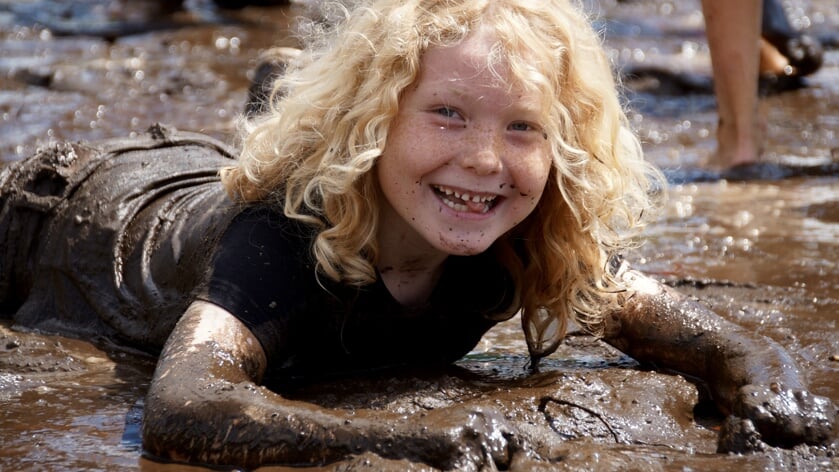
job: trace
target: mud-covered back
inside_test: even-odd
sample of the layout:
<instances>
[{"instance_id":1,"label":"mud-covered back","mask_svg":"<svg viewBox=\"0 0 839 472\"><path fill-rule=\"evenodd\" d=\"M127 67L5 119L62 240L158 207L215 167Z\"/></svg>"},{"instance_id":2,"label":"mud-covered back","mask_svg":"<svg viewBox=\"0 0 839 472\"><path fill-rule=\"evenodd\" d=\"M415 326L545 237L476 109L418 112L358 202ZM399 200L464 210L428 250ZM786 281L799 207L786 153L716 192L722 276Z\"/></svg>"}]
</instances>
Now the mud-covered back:
<instances>
[{"instance_id":1,"label":"mud-covered back","mask_svg":"<svg viewBox=\"0 0 839 472\"><path fill-rule=\"evenodd\" d=\"M142 136L91 143L63 143L37 152L34 156L4 169L0 182L0 305L20 326L79 336L105 337L150 351L157 351L190 301L190 294L202 280L216 241L234 213L235 205L229 201L219 182L218 168L231 163L233 151L222 143L201 134L179 132L157 125Z\"/></svg>"}]
</instances>

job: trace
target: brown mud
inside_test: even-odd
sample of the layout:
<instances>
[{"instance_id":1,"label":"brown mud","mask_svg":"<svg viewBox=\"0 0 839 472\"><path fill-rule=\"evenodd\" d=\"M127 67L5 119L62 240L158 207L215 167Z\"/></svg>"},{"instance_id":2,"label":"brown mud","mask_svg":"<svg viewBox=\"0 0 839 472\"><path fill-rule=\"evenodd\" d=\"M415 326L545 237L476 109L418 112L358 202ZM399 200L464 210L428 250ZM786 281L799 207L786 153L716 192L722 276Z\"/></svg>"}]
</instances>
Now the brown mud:
<instances>
[{"instance_id":1,"label":"brown mud","mask_svg":"<svg viewBox=\"0 0 839 472\"><path fill-rule=\"evenodd\" d=\"M789 1L796 24L807 26L826 46L823 69L805 79L806 87L765 97L762 104L767 116L766 160L791 172L776 180L731 181L701 170L702 161L713 150L716 116L699 0L586 1L601 17L597 24L607 33L607 47L623 74L632 123L642 137L648 158L667 170L672 183L669 202L659 222L647 231L648 242L627 257L641 269L699 298L724 317L783 343L808 372L813 392L839 402L839 175L839 44L839 5L831 0ZM187 11L168 13L152 0L68 2L38 0L0 1L0 163L19 160L49 142L87 140L139 134L155 121L233 142L236 115L243 110L249 78L259 52L273 45L294 45L293 18L310 13L304 5L220 11L208 1L186 1ZM528 371L526 350L516 318L493 329L472 353L447 372L413 372L395 376L345 379L296 387L284 393L349 412L361 408L385 409L407 415L443 409L454 417L478 410L493 411L520 431L537 454L514 456L508 465L514 470L839 470L838 441L825 448L772 449L743 456L716 454L716 433L721 420L707 404L702 388L676 374L654 372L588 336L571 335L535 374ZM141 455L138 424L155 359L112 346L96 346L84 341L12 330L8 323L0 323L0 470L203 471L201 467L161 463ZM425 465L384 459L370 453L312 470L428 470Z\"/></svg>"}]
</instances>

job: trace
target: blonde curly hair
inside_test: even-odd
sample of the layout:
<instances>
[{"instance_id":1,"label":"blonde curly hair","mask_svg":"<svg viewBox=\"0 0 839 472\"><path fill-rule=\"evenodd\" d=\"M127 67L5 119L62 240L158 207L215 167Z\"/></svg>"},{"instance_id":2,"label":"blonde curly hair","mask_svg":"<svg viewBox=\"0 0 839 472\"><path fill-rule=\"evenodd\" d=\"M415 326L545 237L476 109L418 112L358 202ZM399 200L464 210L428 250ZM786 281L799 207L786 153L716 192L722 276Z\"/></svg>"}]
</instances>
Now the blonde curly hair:
<instances>
[{"instance_id":1,"label":"blonde curly hair","mask_svg":"<svg viewBox=\"0 0 839 472\"><path fill-rule=\"evenodd\" d=\"M539 92L545 101L544 130L551 145L553 165L542 199L528 218L493 244L492 250L515 279L516 298L531 356L536 360L556 350L571 318L594 333L599 331L603 312L617 304L614 294L624 289L609 267L609 259L627 247L653 215L655 193L665 189L659 172L644 161L638 140L630 131L619 99L613 73L599 38L580 6L563 0L381 0L361 3L342 20L316 37L293 68L275 82L271 112L248 123L238 164L222 171L223 182L230 194L246 202L267 201L281 206L288 217L309 223L318 229L312 250L320 273L344 283L362 285L374 282L378 248L376 238L381 197L373 169L387 142L389 128L398 112L400 96L418 77L423 53L430 48L454 46L480 27L488 27L496 33L498 56L487 61L505 60L514 81Z\"/></svg>"}]
</instances>

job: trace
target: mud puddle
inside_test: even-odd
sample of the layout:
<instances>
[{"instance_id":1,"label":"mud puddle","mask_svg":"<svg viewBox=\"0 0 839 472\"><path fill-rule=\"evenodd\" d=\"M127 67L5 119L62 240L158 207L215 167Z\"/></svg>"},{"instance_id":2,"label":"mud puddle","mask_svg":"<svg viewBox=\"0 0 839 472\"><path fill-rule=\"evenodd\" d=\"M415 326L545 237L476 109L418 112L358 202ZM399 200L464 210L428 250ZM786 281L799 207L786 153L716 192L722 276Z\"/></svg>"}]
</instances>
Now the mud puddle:
<instances>
[{"instance_id":1,"label":"mud puddle","mask_svg":"<svg viewBox=\"0 0 839 472\"><path fill-rule=\"evenodd\" d=\"M64 1L0 1L0 162L14 162L53 140L89 140L139 133L156 121L232 141L236 116L243 108L248 78L259 52L272 45L293 45L293 17L310 12L305 5L224 12L203 1L187 1L187 12L151 12L159 2L76 2L80 9L57 14ZM297 393L338 408L377 407L410 412L420 408L464 408L491 404L544 440L547 462L518 462L518 470L836 470L839 466L834 449L800 448L792 451L774 450L742 457L714 454L717 418L694 411L701 390L680 377L639 370L633 361L585 336L571 336L538 376L527 375L524 345L516 319L496 327L454 371L392 379L365 379L368 397L346 384L315 386ZM648 230L649 242L630 256L640 268L696 296L729 319L774 338L789 348L810 373L813 392L839 401L839 304L839 176L831 174L769 182L707 182L672 185L669 203L658 224ZM171 471L208 469L160 463L141 456L137 420L154 363L148 357L71 339L10 331L5 323L0 328L0 470L120 470ZM632 123L643 138L648 157L657 164L688 176L714 147L715 111L699 1L611 1L585 3L600 13L610 52L623 72L661 70L667 73L626 75ZM829 0L792 3L798 19L825 41L827 52L823 69L807 80L807 88L765 98L763 105L768 118L767 159L796 166L821 166L839 161L839 52L834 34L839 28L839 6ZM421 470L423 465L387 461L369 454L317 470Z\"/></svg>"}]
</instances>

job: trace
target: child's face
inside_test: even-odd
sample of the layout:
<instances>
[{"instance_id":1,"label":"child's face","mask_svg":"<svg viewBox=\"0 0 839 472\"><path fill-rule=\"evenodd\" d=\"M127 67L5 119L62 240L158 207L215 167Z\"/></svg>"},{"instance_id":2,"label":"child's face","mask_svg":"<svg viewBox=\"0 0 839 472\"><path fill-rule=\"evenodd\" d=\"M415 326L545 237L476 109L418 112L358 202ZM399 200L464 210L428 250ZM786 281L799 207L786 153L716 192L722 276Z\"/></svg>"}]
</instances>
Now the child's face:
<instances>
[{"instance_id":1,"label":"child's face","mask_svg":"<svg viewBox=\"0 0 839 472\"><path fill-rule=\"evenodd\" d=\"M400 233L402 244L427 244L447 254L469 255L483 252L497 239L519 223L534 210L543 192L551 165L549 146L540 125L542 121L540 94L507 84L509 76L503 63L496 70L505 80L501 83L485 65L495 37L479 30L456 47L430 49L423 56L420 75L416 83L404 91L397 115L390 130L386 147L378 163L377 174L387 205L382 213L381 227L390 235Z\"/></svg>"}]
</instances>

